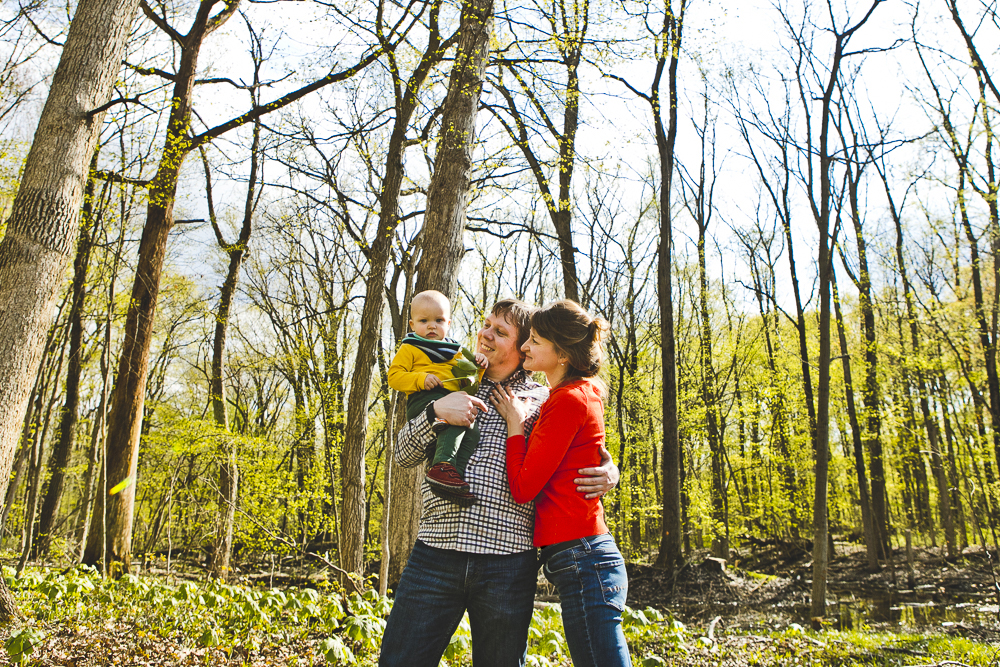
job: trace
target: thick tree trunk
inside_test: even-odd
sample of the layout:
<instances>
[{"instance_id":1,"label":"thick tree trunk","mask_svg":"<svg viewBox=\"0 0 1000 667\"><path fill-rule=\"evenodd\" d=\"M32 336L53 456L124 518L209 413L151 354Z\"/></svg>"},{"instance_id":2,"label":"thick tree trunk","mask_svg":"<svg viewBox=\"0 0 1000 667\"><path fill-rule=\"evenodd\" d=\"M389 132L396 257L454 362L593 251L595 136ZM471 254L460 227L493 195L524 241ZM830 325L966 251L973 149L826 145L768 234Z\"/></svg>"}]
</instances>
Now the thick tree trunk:
<instances>
[{"instance_id":1,"label":"thick tree trunk","mask_svg":"<svg viewBox=\"0 0 1000 667\"><path fill-rule=\"evenodd\" d=\"M465 217L473 167L472 149L476 139L475 128L493 22L493 0L466 0L463 5L456 57L450 75L447 94L442 109L442 122L427 203L424 224L420 239L420 251L414 294L429 289L436 289L450 297L454 296L458 271L464 251Z\"/></svg>"},{"instance_id":2,"label":"thick tree trunk","mask_svg":"<svg viewBox=\"0 0 1000 667\"><path fill-rule=\"evenodd\" d=\"M458 271L464 251L465 218L473 164L472 150L476 139L475 128L493 22L493 0L466 0L463 4L455 61L450 74L447 94L442 108L442 121L420 244L414 293L435 288L451 298L455 295ZM388 508L390 515L385 523L390 535L386 542L392 552L382 556L390 562L384 566L389 582L396 582L414 542L419 523L421 471L418 467L404 471L387 460L386 465L391 465L391 493Z\"/></svg>"},{"instance_id":3,"label":"thick tree trunk","mask_svg":"<svg viewBox=\"0 0 1000 667\"><path fill-rule=\"evenodd\" d=\"M61 414L59 429L59 440L55 445L48 465L50 476L39 519L38 533L34 553L43 555L49 551L51 535L60 506L66 478L66 470L69 465L76 435L80 394L79 390L82 365L83 313L87 292L87 276L92 245L92 233L93 201L95 181L92 176L88 180L83 210L83 222L81 226L74 263L74 277L72 287L72 299L69 315L69 355L65 387L65 399ZM96 170L97 157L96 153L91 164L91 171Z\"/></svg>"},{"instance_id":4,"label":"thick tree trunk","mask_svg":"<svg viewBox=\"0 0 1000 667\"><path fill-rule=\"evenodd\" d=\"M78 4L25 166L4 237L0 244L0 495L5 494L13 457L38 363L52 307L78 231L78 219L88 167L95 147L103 113L92 113L110 100L138 0L83 0ZM0 623L18 614L4 581L0 577Z\"/></svg>"}]
</instances>

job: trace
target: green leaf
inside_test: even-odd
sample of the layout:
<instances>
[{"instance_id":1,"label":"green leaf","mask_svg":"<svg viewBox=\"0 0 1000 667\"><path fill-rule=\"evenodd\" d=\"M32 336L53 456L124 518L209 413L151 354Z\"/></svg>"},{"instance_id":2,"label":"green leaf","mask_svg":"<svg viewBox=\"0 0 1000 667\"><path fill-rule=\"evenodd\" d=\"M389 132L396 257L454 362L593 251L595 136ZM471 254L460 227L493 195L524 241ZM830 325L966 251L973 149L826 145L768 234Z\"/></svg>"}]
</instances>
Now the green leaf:
<instances>
[{"instance_id":1,"label":"green leaf","mask_svg":"<svg viewBox=\"0 0 1000 667\"><path fill-rule=\"evenodd\" d=\"M456 377L467 377L478 373L478 365L465 359L460 359L454 364L453 375Z\"/></svg>"},{"instance_id":2,"label":"green leaf","mask_svg":"<svg viewBox=\"0 0 1000 667\"><path fill-rule=\"evenodd\" d=\"M320 642L319 648L328 662L335 665L348 664L356 664L356 659L353 653L347 645L338 637L330 637Z\"/></svg>"},{"instance_id":3,"label":"green leaf","mask_svg":"<svg viewBox=\"0 0 1000 667\"><path fill-rule=\"evenodd\" d=\"M201 646L206 647L212 647L219 646L222 642L221 634L218 629L213 626L209 626L202 633L198 641Z\"/></svg>"},{"instance_id":4,"label":"green leaf","mask_svg":"<svg viewBox=\"0 0 1000 667\"><path fill-rule=\"evenodd\" d=\"M24 628L10 636L4 644L4 646L12 662L20 664L26 663L37 645L45 638L45 634L34 628Z\"/></svg>"}]
</instances>

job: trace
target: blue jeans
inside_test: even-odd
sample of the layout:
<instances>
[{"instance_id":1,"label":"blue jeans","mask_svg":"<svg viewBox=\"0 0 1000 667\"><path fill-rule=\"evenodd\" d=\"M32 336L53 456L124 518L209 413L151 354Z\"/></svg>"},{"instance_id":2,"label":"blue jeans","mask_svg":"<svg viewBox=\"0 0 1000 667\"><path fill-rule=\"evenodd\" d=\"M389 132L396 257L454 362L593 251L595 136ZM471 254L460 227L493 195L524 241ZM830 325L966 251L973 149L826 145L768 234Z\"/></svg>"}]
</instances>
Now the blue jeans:
<instances>
[{"instance_id":1,"label":"blue jeans","mask_svg":"<svg viewBox=\"0 0 1000 667\"><path fill-rule=\"evenodd\" d=\"M632 666L621 623L621 614L625 607L628 586L625 562L611 535L607 534L591 538L582 538L579 545L556 553L544 564L543 571L546 577L558 590L566 639L574 667L595 667Z\"/></svg>"},{"instance_id":2,"label":"blue jeans","mask_svg":"<svg viewBox=\"0 0 1000 667\"><path fill-rule=\"evenodd\" d=\"M537 564L535 550L509 555L484 555L435 548L417 541L401 577L383 638L379 662L380 667L436 667L465 611L469 613L472 641L472 655L474 667L522 667L525 663L528 635L536 586Z\"/></svg>"}]
</instances>

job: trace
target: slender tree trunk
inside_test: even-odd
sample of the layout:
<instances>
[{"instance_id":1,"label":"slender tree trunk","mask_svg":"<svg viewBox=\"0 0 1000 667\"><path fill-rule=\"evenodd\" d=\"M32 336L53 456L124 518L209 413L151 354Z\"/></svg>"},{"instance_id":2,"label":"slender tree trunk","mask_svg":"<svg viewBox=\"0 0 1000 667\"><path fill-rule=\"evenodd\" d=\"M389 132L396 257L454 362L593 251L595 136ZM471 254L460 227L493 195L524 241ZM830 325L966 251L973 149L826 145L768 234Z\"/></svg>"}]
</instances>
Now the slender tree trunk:
<instances>
[{"instance_id":1,"label":"slender tree trunk","mask_svg":"<svg viewBox=\"0 0 1000 667\"><path fill-rule=\"evenodd\" d=\"M90 540L84 556L84 563L93 564L101 560L103 550L113 565L105 564L113 575L130 572L133 515L139 447L149 366L149 357L157 300L169 233L173 225L173 208L181 165L192 148L189 136L192 96L200 51L205 38L235 12L238 2L232 2L215 17L211 17L211 9L219 0L202 0L190 30L183 38L178 69L173 78L174 84L166 137L157 171L149 187L147 215L140 242L138 262L126 319L113 399L108 419L107 452L107 483L112 489L123 483L124 488L106 499L108 532L105 546Z\"/></svg>"},{"instance_id":2,"label":"slender tree trunk","mask_svg":"<svg viewBox=\"0 0 1000 667\"><path fill-rule=\"evenodd\" d=\"M856 411L850 355L846 335L835 274L833 274L831 283L837 329L840 346L844 378L846 406L851 427L854 461L858 484L860 510L865 541L868 569L873 572L878 570L879 543L872 513L864 456L860 423Z\"/></svg>"},{"instance_id":3,"label":"slender tree trunk","mask_svg":"<svg viewBox=\"0 0 1000 667\"><path fill-rule=\"evenodd\" d=\"M662 434L661 482L663 486L661 536L656 565L672 573L683 564L682 503L682 455L678 427L677 369L672 280L673 219L671 205L677 129L677 76L687 0L682 0L676 13L670 1L665 5L655 78L647 101L651 104L659 164L659 235L657 277L657 296L660 315L662 402L663 407ZM660 91L664 67L667 75L667 122L664 128Z\"/></svg>"},{"instance_id":4,"label":"slender tree trunk","mask_svg":"<svg viewBox=\"0 0 1000 667\"><path fill-rule=\"evenodd\" d=\"M379 219L375 239L366 252L369 267L366 279L366 291L360 326L361 335L359 339L348 402L344 444L341 455L341 521L340 568L359 578L356 583L343 576L341 583L346 586L358 586L364 569L363 544L367 513L364 503L365 469L364 449L367 437L367 410L376 350L377 337L381 336L386 274L395 231L399 223L399 198L403 175L402 159L408 125L417 106L417 96L432 66L440 60L447 45L442 43L437 27L440 4L434 1L431 11L428 44L420 61L407 82L397 85L396 115L387 150L385 173L381 186ZM405 482L396 488L401 490L407 487ZM394 56L390 54L390 60L395 63Z\"/></svg>"},{"instance_id":5,"label":"slender tree trunk","mask_svg":"<svg viewBox=\"0 0 1000 667\"><path fill-rule=\"evenodd\" d=\"M225 391L226 341L232 303L239 280L240 271L250 238L257 199L256 190L260 167L260 135L261 125L259 119L254 123L249 176L242 228L235 244L226 243L215 214L209 164L203 151L204 163L211 220L220 248L229 255L229 265L221 290L214 334L210 386L214 420L219 430L228 433L230 429ZM209 569L212 577L226 579L229 574L239 481L238 454L234 438L225 437L220 449L218 513L216 537Z\"/></svg>"},{"instance_id":6,"label":"slender tree trunk","mask_svg":"<svg viewBox=\"0 0 1000 667\"><path fill-rule=\"evenodd\" d=\"M41 431L36 433L25 501L25 513L21 559L18 564L18 574L23 570L33 549L35 530L35 520L37 514L43 479L42 473L49 428L52 423L52 411L57 402L57 393L61 387L60 382L68 340L64 337L61 342L60 353L51 377L47 379L44 391L49 391L49 397L47 401Z\"/></svg>"},{"instance_id":7,"label":"slender tree trunk","mask_svg":"<svg viewBox=\"0 0 1000 667\"><path fill-rule=\"evenodd\" d=\"M697 221L698 227L699 301L700 338L699 355L701 378L701 396L706 412L706 433L711 454L712 485L711 498L713 529L712 552L715 557L729 559L729 546L726 532L718 532L728 524L726 505L727 493L724 444L722 439L712 354L712 336L709 318L708 295L709 289L705 249L708 220L704 211L704 165L702 165L702 177L699 186Z\"/></svg>"}]
</instances>

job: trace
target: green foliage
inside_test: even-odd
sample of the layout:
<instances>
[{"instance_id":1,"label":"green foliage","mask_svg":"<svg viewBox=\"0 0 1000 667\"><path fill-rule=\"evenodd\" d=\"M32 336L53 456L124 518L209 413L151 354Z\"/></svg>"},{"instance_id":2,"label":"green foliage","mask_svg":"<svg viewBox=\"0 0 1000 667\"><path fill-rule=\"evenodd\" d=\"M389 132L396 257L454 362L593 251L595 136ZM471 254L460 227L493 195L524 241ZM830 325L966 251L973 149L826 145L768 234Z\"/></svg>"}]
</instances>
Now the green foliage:
<instances>
[{"instance_id":1,"label":"green foliage","mask_svg":"<svg viewBox=\"0 0 1000 667\"><path fill-rule=\"evenodd\" d=\"M16 664L22 664L26 663L32 653L45 637L43 633L34 628L27 627L20 630L13 634L5 641L4 646L11 661Z\"/></svg>"},{"instance_id":2,"label":"green foliage","mask_svg":"<svg viewBox=\"0 0 1000 667\"><path fill-rule=\"evenodd\" d=\"M12 588L38 622L97 628L125 626L135 628L162 640L175 640L192 647L250 651L293 642L314 642L318 653L334 664L355 664L357 655L376 655L392 602L373 591L346 596L334 591L322 592L309 588L283 590L255 588L212 581L200 583L185 580L173 586L160 579L127 575L118 580L102 580L92 568L82 567L59 575L29 569L12 582ZM31 625L9 637L7 651L14 662L26 660L45 635Z\"/></svg>"},{"instance_id":3,"label":"green foliage","mask_svg":"<svg viewBox=\"0 0 1000 667\"><path fill-rule=\"evenodd\" d=\"M6 639L4 648L13 664L52 664L45 650L68 636L118 633L119 650L131 655L141 653L157 663L170 662L171 651L201 652L225 657L239 655L256 664L252 656L283 651L336 665L372 665L376 659L392 602L373 591L345 595L333 590L255 588L221 583L183 581L173 585L160 579L127 575L116 581L102 580L92 568L81 567L62 574L27 568L18 579L8 567L3 570L29 620ZM624 609L622 624L635 664L644 667L702 667L706 664L758 665L776 667L792 664L878 666L899 664L900 655L920 655L925 663L952 661L972 665L987 665L996 659L993 647L964 638L863 632L813 632L795 624L769 632L746 635L730 630L708 639L699 628L690 628L657 609ZM559 607L556 603L535 610L529 631L528 664L537 667L562 667L570 662ZM460 623L445 652L442 664L448 667L471 666L471 631L467 615Z\"/></svg>"}]
</instances>

